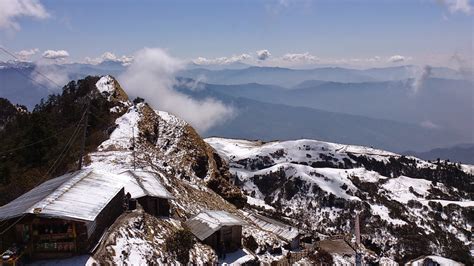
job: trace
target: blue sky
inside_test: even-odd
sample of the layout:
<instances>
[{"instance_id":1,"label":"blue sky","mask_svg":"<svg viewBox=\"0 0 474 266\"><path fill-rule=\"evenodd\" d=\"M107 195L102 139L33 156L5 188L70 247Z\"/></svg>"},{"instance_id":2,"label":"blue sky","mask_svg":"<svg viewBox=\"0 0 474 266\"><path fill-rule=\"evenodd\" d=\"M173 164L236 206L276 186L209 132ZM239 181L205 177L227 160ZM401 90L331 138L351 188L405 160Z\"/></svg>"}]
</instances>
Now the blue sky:
<instances>
[{"instance_id":1,"label":"blue sky","mask_svg":"<svg viewBox=\"0 0 474 266\"><path fill-rule=\"evenodd\" d=\"M6 26L0 29L0 44L14 52L38 48L37 58L46 50L64 50L68 52L68 61L83 61L85 57L95 58L108 51L118 56L129 55L144 47L162 47L174 56L184 59L229 57L247 54L253 58L244 60L255 62L255 52L266 48L271 54L269 62L276 64L289 61L281 59L287 54L308 55L297 58L312 64L360 64L364 65L402 63L449 65L451 57L455 54L472 57L473 43L473 13L471 0L395 0L391 1L369 0L315 1L304 0L256 1L216 1L166 1L70 0L66 1L46 0L0 0L0 5L21 1L32 2L42 7L47 14L43 17L37 14L26 14L10 17L19 26L15 28ZM404 60L389 60L395 55L400 55ZM0 27L4 14L0 10Z\"/></svg>"}]
</instances>

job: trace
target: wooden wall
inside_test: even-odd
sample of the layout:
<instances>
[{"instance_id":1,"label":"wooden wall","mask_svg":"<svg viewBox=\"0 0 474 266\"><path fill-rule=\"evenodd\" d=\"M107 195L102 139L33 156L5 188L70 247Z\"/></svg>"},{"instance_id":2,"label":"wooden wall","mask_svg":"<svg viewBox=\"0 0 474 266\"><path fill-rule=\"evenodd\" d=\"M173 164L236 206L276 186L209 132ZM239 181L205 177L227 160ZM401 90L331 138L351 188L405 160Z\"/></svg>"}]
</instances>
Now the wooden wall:
<instances>
[{"instance_id":1,"label":"wooden wall","mask_svg":"<svg viewBox=\"0 0 474 266\"><path fill-rule=\"evenodd\" d=\"M148 196L138 198L138 201L143 208L145 212L155 216L162 216L169 217L170 215L170 205L168 200L166 199Z\"/></svg>"}]
</instances>

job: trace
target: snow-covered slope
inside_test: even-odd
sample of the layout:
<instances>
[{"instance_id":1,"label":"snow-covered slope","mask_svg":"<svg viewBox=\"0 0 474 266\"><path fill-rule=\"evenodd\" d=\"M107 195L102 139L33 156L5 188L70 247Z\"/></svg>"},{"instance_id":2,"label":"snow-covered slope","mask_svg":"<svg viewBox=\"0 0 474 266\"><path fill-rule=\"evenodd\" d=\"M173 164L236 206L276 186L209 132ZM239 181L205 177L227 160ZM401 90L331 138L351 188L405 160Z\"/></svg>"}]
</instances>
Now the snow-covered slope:
<instances>
[{"instance_id":1,"label":"snow-covered slope","mask_svg":"<svg viewBox=\"0 0 474 266\"><path fill-rule=\"evenodd\" d=\"M179 265L178 258L166 248L166 239L182 228L187 219L203 210L224 210L244 220L243 233L244 249L232 254L226 262L275 262L287 258L290 241L280 234L286 229L293 234L293 228L303 235L306 243L343 234L350 243L355 212L360 212L365 260L393 266L392 259L403 262L428 254L435 254L469 263L469 246L472 228L473 204L471 166L439 162L430 162L370 148L308 140L264 143L260 142L214 138L203 140L189 124L172 114L152 109L146 102L130 101L126 93L112 76L104 76L99 79L90 96L106 99L110 104L105 108L116 125L105 127L99 146L84 159L84 167L119 174L132 169L151 171L171 195L172 216L164 219L148 215L139 206L137 210L125 213L108 229L90 260L102 264L135 265L155 264L164 265ZM191 264L218 263L216 251L196 240L189 253ZM296 253L301 265L312 262L307 250ZM334 264L346 264L352 262L353 258L335 255ZM274 225L263 226L262 215L275 220ZM276 223L282 230L274 230Z\"/></svg>"},{"instance_id":2,"label":"snow-covered slope","mask_svg":"<svg viewBox=\"0 0 474 266\"><path fill-rule=\"evenodd\" d=\"M244 210L236 208L245 204L246 200L240 189L229 182L230 175L227 164L215 152L196 132L188 123L166 112L154 110L145 102L133 103L126 98L126 94L111 76L103 76L96 84L99 93L110 101L118 104L110 111L118 115L114 129L107 140L101 143L95 152L89 153L86 168L99 169L118 174L124 171L134 169L151 171L157 174L161 182L174 197L171 201L172 217L168 219L160 219L149 215L139 210L121 216L109 230L93 257L97 261L101 263L138 265L151 264L173 265L180 263L165 249L165 239L174 232L183 228L185 220L203 210L223 210L232 213L248 223L242 228L244 237L253 236L259 247L259 255L250 255L244 252L242 258L252 258L270 262L279 256L270 254L267 250L287 244L275 235L260 228L246 216L253 210ZM193 264L213 263L217 262L216 252L209 247L197 242L189 253Z\"/></svg>"},{"instance_id":3,"label":"snow-covered slope","mask_svg":"<svg viewBox=\"0 0 474 266\"><path fill-rule=\"evenodd\" d=\"M415 258L428 252L466 262L471 262L469 250L471 243L474 207L472 188L473 178L469 171L470 167L446 162L430 162L385 151L365 147L339 144L310 140L301 140L263 143L256 141L216 138L205 139L218 153L228 161L236 182L248 196L248 204L262 206L269 211L274 210L281 215L294 219L295 223L310 230L327 235L350 234L353 229L353 218L358 211L361 217L363 244L380 256L389 256L400 262Z\"/></svg>"}]
</instances>

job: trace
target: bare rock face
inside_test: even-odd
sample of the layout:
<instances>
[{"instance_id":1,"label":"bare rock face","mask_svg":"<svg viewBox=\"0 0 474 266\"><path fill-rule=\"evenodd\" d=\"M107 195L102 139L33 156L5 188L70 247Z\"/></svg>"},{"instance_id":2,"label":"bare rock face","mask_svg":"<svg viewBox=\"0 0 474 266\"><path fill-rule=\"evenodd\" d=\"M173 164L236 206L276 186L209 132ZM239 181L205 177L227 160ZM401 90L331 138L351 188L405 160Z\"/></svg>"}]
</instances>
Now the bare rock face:
<instances>
[{"instance_id":1,"label":"bare rock face","mask_svg":"<svg viewBox=\"0 0 474 266\"><path fill-rule=\"evenodd\" d=\"M140 110L142 118L138 125L140 133L141 139L139 144L141 149L150 150L155 150L154 155L167 166L173 169L179 169L178 172L172 173L183 179L188 180L200 179L206 182L209 187L224 198L238 207L242 207L246 201L240 189L230 183L230 175L228 165L199 135L194 128L182 120L168 113L154 110L147 104L142 104Z\"/></svg>"}]
</instances>

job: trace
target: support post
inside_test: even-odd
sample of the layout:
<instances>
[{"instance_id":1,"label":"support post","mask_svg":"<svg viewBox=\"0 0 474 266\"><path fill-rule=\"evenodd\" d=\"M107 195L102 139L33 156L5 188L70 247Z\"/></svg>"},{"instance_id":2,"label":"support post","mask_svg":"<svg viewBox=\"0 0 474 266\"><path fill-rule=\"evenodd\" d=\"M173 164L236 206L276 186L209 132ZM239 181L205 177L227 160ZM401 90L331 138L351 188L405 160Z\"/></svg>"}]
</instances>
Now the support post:
<instances>
[{"instance_id":1,"label":"support post","mask_svg":"<svg viewBox=\"0 0 474 266\"><path fill-rule=\"evenodd\" d=\"M85 119L83 127L83 136L81 144L80 156L78 166L78 170L80 170L82 169L83 159L85 151L85 144L87 135L87 131L89 112L90 105L90 101L88 98L86 105L86 110Z\"/></svg>"}]
</instances>

